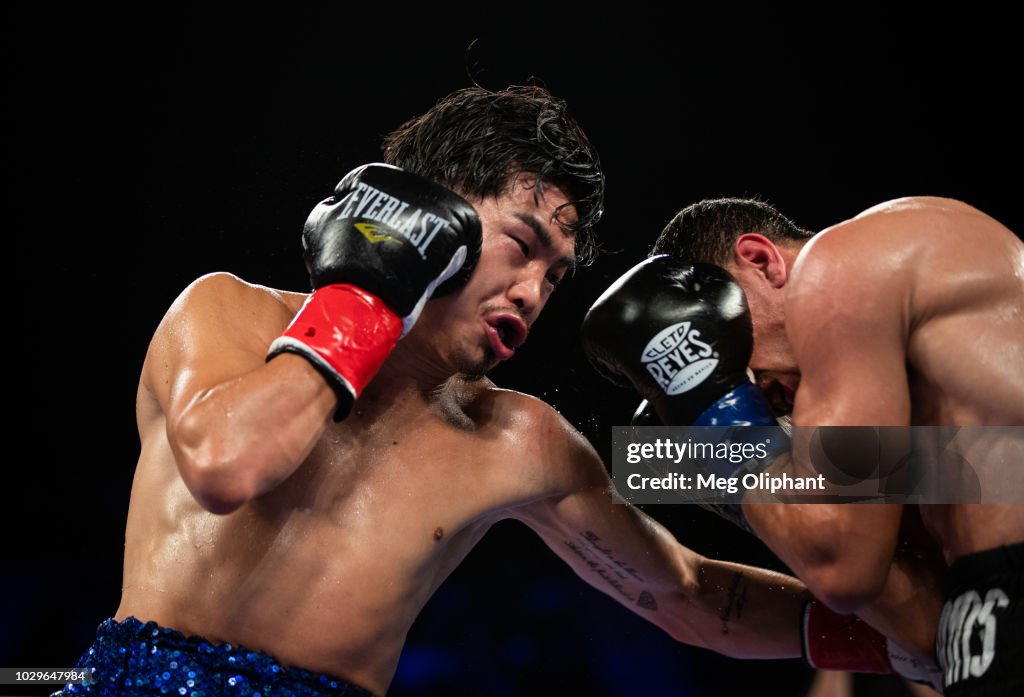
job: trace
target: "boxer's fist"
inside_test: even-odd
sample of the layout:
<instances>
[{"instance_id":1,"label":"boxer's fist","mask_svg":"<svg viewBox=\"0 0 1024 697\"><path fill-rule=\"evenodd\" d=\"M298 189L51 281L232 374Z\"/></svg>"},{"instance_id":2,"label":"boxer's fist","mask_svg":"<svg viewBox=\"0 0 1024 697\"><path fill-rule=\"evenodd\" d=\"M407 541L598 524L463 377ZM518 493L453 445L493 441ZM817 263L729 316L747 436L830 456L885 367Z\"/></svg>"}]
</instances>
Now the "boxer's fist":
<instances>
[{"instance_id":1,"label":"boxer's fist","mask_svg":"<svg viewBox=\"0 0 1024 697\"><path fill-rule=\"evenodd\" d=\"M582 329L584 349L597 370L620 385L623 377L647 400L665 425L775 425L775 419L763 397L745 373L752 351L751 319L742 289L725 270L708 264L682 265L663 255L645 260L623 275L595 302L586 315Z\"/></svg>"},{"instance_id":2,"label":"boxer's fist","mask_svg":"<svg viewBox=\"0 0 1024 697\"><path fill-rule=\"evenodd\" d=\"M943 692L942 672L936 661L926 662L915 658L854 615L836 613L818 601L811 600L805 605L801 625L802 648L805 659L812 667L825 670L868 673L896 673L907 679L930 687L939 693Z\"/></svg>"},{"instance_id":3,"label":"boxer's fist","mask_svg":"<svg viewBox=\"0 0 1024 697\"><path fill-rule=\"evenodd\" d=\"M457 194L426 179L388 165L370 164L355 169L341 180L333 195L316 206L306 221L302 236L307 267L314 291L284 333L270 347L268 360L287 351L305 357L324 377L339 397L335 418L342 419L393 348L396 342L410 330L428 298L447 280L452 279L443 290L453 289L466 282L479 257L482 236L480 220L471 205Z\"/></svg>"},{"instance_id":4,"label":"boxer's fist","mask_svg":"<svg viewBox=\"0 0 1024 697\"><path fill-rule=\"evenodd\" d=\"M454 282L445 286L448 291L467 281L479 257L481 242L481 225L475 210L465 199L451 191L426 179L389 165L369 164L353 170L339 182L333 195L316 206L308 217L303 230L303 247L313 289L335 284L351 284L379 298L404 321L403 335L412 326L426 300L442 282L450 278Z\"/></svg>"},{"instance_id":5,"label":"boxer's fist","mask_svg":"<svg viewBox=\"0 0 1024 697\"><path fill-rule=\"evenodd\" d=\"M684 265L673 262L667 255L647 259L623 275L595 302L584 319L582 330L585 351L597 370L615 382L627 381L647 400L634 415L632 425L701 426L776 426L776 420L759 389L750 380L746 372L753 348L751 320L742 289L724 269L708 264ZM691 495L683 491L680 495L751 531L736 497L705 492ZM739 463L715 457L693 460L692 464L699 472L729 478L761 470L769 460L752 460ZM753 436L743 428L731 428L706 435L725 443L743 443Z\"/></svg>"}]
</instances>

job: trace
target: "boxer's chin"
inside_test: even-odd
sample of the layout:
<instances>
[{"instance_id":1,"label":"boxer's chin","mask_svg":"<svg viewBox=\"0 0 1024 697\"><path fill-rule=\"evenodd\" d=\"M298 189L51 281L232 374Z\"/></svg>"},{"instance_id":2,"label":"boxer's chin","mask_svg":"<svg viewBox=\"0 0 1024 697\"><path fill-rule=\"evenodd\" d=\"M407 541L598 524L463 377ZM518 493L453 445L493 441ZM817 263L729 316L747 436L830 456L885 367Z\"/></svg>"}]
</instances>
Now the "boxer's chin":
<instances>
[{"instance_id":1,"label":"boxer's chin","mask_svg":"<svg viewBox=\"0 0 1024 697\"><path fill-rule=\"evenodd\" d=\"M488 373L496 367L499 362L490 349L485 347L484 354L482 359L475 360L467 356L459 356L455 363L458 372L465 380L473 382L481 380L486 377Z\"/></svg>"}]
</instances>

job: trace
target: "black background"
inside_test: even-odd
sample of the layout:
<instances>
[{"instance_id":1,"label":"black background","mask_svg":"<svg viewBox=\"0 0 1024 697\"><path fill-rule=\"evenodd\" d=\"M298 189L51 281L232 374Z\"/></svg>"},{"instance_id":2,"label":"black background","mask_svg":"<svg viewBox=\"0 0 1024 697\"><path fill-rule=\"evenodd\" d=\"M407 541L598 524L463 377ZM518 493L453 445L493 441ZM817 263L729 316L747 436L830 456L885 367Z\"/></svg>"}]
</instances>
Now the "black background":
<instances>
[{"instance_id":1,"label":"black background","mask_svg":"<svg viewBox=\"0 0 1024 697\"><path fill-rule=\"evenodd\" d=\"M381 3L339 3L322 9L238 11L161 7L132 11L97 10L55 31L40 17L9 25L16 179L42 175L41 198L11 232L18 250L9 316L20 319L7 397L23 414L10 421L11 442L31 445L10 463L12 477L40 475L32 484L12 484L8 496L15 516L4 532L12 564L4 571L0 666L71 666L118 603L124 522L138 445L134 424L134 392L149 337L176 294L198 275L223 269L260 284L292 290L307 288L297 235L308 211L350 167L378 159L381 136L472 79L493 90L534 80L566 100L600 152L608 178L607 212L598 232L607 254L560 288L519 355L492 375L500 385L538 395L555 406L607 456L611 425L627 421L636 398L601 381L582 356L574 331L587 307L613 279L643 256L663 224L683 205L711 195L759 195L807 228L821 229L886 199L918 194L960 197L1018 231L1024 228L1018 206L1020 60L1011 21L998 15L787 14L726 9L717 14L634 3L607 11L524 2L489 10L425 6L413 12ZM521 525L498 525L437 593L413 629L391 695L637 695L725 694L755 688L800 695L811 675L798 661L740 662L679 645L582 583ZM709 556L783 568L761 544L705 512L681 506L646 507L686 544Z\"/></svg>"}]
</instances>

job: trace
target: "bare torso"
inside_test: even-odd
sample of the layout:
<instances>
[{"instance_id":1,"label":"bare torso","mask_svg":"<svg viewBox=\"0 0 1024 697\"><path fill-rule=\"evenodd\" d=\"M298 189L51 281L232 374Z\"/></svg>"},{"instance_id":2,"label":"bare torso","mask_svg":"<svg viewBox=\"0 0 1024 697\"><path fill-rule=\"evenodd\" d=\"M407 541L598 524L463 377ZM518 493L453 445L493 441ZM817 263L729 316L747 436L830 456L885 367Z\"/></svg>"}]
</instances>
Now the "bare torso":
<instances>
[{"instance_id":1,"label":"bare torso","mask_svg":"<svg viewBox=\"0 0 1024 697\"><path fill-rule=\"evenodd\" d=\"M496 520L519 519L587 583L681 641L733 655L782 658L800 655L795 622L806 600L806 590L795 578L703 557L680 545L667 530L632 506L613 500L608 472L586 439L547 404L523 394L498 389L486 379L467 380L443 370L425 371L424 353L433 346L414 331L399 343L341 423L330 421L337 405L334 393L306 358L284 355L265 362L266 350L302 306L305 296L251 285L228 274L211 274L188 286L167 312L149 347L138 392L137 415L142 445L128 512L122 600L115 617L152 621L183 633L268 653L286 665L336 675L382 696L388 689L408 630L430 596ZM742 617L732 613L737 588L751 600ZM439 325L421 320L416 326L434 340ZM431 322L449 322L445 305L436 305ZM463 338L463 344L488 340L484 330Z\"/></svg>"},{"instance_id":2,"label":"bare torso","mask_svg":"<svg viewBox=\"0 0 1024 697\"><path fill-rule=\"evenodd\" d=\"M529 427L532 398L495 389L487 380L469 384L454 378L439 399L412 394L384 395L369 388L348 419L331 426L299 469L279 487L226 516L214 515L201 508L183 483L167 439L165 418L149 385L166 377L148 358L137 398L142 449L133 485L127 525L123 593L116 619L133 616L215 641L227 641L269 653L286 663L343 677L381 695L387 690L409 627L432 593L505 509L541 493L543 484L512 470L525 451L511 447L520 429ZM276 320L278 332L305 296L257 291L256 305L283 301L288 307Z\"/></svg>"},{"instance_id":3,"label":"bare torso","mask_svg":"<svg viewBox=\"0 0 1024 697\"><path fill-rule=\"evenodd\" d=\"M1024 246L1008 229L990 217L961 202L938 198L911 198L887 202L831 229L829 234L851 228L885 246L885 253L897 257L894 264L905 277L906 356L911 402L912 425L1024 426ZM1024 540L1024 505L922 505L921 512L925 525L942 546L947 562L969 553Z\"/></svg>"}]
</instances>

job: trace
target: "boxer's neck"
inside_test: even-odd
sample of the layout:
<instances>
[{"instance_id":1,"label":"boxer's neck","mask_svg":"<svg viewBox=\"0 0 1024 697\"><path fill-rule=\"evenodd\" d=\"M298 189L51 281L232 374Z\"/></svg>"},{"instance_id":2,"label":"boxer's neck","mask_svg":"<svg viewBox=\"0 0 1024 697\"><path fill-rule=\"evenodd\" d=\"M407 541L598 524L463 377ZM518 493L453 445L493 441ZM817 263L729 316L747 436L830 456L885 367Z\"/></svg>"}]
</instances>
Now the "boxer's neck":
<instances>
[{"instance_id":1,"label":"boxer's neck","mask_svg":"<svg viewBox=\"0 0 1024 697\"><path fill-rule=\"evenodd\" d=\"M367 414L397 409L416 409L433 408L450 389L450 383L456 381L450 369L445 369L424 358L409 355L401 350L401 341L399 347L385 362L358 399L353 408Z\"/></svg>"}]
</instances>

